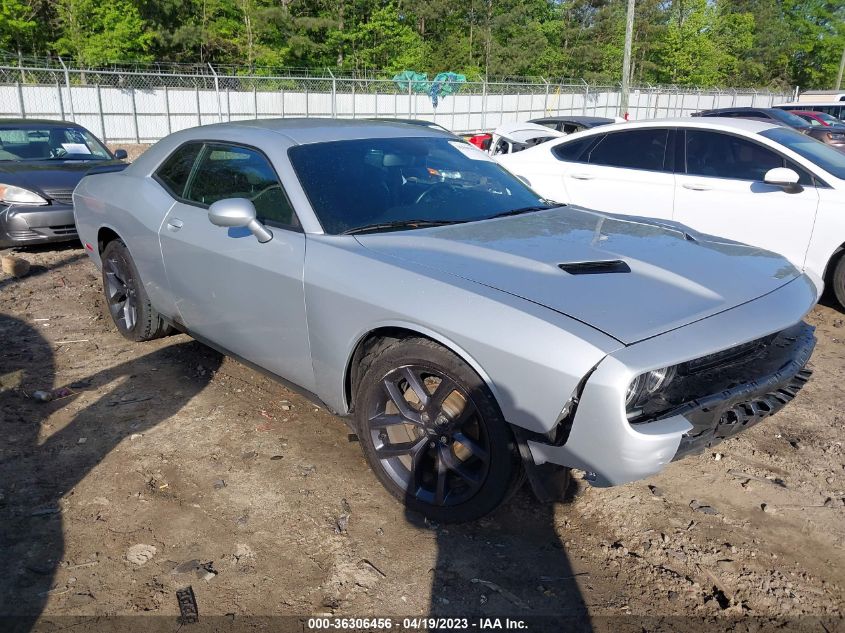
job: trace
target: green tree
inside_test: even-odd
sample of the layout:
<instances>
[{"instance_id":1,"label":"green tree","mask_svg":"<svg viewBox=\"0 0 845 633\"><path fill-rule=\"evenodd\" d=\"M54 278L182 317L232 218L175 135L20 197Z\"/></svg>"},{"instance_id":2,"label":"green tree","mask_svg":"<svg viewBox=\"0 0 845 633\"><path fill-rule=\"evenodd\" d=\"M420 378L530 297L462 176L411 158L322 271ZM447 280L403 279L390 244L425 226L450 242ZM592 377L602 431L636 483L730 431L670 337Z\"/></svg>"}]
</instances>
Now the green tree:
<instances>
[{"instance_id":1,"label":"green tree","mask_svg":"<svg viewBox=\"0 0 845 633\"><path fill-rule=\"evenodd\" d=\"M151 59L150 48L155 36L147 27L140 15L137 6L129 0L111 0L107 2L96 0L60 0L55 4L61 36L54 43L56 51L60 54L68 55L85 64L99 64L128 59L142 60Z\"/></svg>"},{"instance_id":2,"label":"green tree","mask_svg":"<svg viewBox=\"0 0 845 633\"><path fill-rule=\"evenodd\" d=\"M391 2L374 10L367 20L356 25L345 37L353 46L353 62L356 67L372 68L393 71L423 67L426 62L427 48L420 36L408 19L401 19L397 7Z\"/></svg>"},{"instance_id":3,"label":"green tree","mask_svg":"<svg viewBox=\"0 0 845 633\"><path fill-rule=\"evenodd\" d=\"M38 29L38 4L30 0L0 0L0 50L11 50L21 52L34 46L34 37Z\"/></svg>"}]
</instances>

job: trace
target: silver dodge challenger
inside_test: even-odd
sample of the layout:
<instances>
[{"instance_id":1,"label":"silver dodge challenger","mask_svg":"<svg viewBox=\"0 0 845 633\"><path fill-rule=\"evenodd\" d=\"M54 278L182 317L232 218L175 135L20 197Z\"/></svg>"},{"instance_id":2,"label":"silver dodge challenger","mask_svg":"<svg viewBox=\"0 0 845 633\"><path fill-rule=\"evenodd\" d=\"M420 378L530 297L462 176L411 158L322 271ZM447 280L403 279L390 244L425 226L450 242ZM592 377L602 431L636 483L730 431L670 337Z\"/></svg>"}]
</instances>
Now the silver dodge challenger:
<instances>
[{"instance_id":1,"label":"silver dodge challenger","mask_svg":"<svg viewBox=\"0 0 845 633\"><path fill-rule=\"evenodd\" d=\"M681 225L602 213L546 201L472 145L442 131L399 123L288 119L236 122L195 128L168 135L122 172L86 176L74 192L75 219L82 242L102 274L105 297L117 329L130 340L145 341L179 330L277 378L349 421L378 480L408 507L440 522L478 519L501 504L527 478L541 499L554 499L566 488L569 468L580 468L594 485L611 486L651 476L682 456L700 452L775 413L795 396L810 376L806 366L815 344L813 329L802 320L818 298L813 283L783 258L767 251L699 234Z\"/></svg>"}]
</instances>

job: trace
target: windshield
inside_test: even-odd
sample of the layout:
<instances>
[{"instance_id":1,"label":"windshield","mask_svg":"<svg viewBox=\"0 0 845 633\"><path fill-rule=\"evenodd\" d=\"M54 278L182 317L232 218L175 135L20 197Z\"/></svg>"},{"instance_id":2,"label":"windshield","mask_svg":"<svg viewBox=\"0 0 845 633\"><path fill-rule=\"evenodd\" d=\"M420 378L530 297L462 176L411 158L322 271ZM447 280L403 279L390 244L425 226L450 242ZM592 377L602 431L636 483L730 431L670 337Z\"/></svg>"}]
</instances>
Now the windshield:
<instances>
[{"instance_id":1,"label":"windshield","mask_svg":"<svg viewBox=\"0 0 845 633\"><path fill-rule=\"evenodd\" d=\"M110 154L91 133L81 127L69 126L36 125L30 126L24 125L4 126L0 125L0 161L86 160L108 160L112 158Z\"/></svg>"},{"instance_id":2,"label":"windshield","mask_svg":"<svg viewBox=\"0 0 845 633\"><path fill-rule=\"evenodd\" d=\"M783 122L793 127L805 128L808 124L808 122L796 115L786 111L771 108L770 113L772 117Z\"/></svg>"},{"instance_id":3,"label":"windshield","mask_svg":"<svg viewBox=\"0 0 845 633\"><path fill-rule=\"evenodd\" d=\"M464 141L439 137L412 137L408 138L382 138L336 141L295 146L289 150L289 157L308 198L325 231L331 234L339 234L374 225L394 224L396 228L415 228L398 226L403 222L420 225L478 220L521 209L547 208L551 205L480 150Z\"/></svg>"},{"instance_id":4,"label":"windshield","mask_svg":"<svg viewBox=\"0 0 845 633\"><path fill-rule=\"evenodd\" d=\"M821 112L814 113L815 118L820 120L829 125L840 125L844 122L828 114Z\"/></svg>"},{"instance_id":5,"label":"windshield","mask_svg":"<svg viewBox=\"0 0 845 633\"><path fill-rule=\"evenodd\" d=\"M785 128L773 128L759 133L763 136L781 144L805 158L839 179L845 179L845 154L817 140L793 130Z\"/></svg>"}]
</instances>

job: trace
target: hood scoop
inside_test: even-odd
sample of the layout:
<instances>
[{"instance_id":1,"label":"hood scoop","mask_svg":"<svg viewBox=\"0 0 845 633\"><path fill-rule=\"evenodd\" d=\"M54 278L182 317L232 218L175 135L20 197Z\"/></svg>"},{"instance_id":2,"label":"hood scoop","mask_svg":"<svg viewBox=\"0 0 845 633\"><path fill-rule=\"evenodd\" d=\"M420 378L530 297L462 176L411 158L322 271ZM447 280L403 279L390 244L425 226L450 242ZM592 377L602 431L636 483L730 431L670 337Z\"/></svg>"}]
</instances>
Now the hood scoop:
<instances>
[{"instance_id":1,"label":"hood scoop","mask_svg":"<svg viewBox=\"0 0 845 633\"><path fill-rule=\"evenodd\" d=\"M617 260L610 260L592 261L564 263L558 264L558 267L565 272L573 275L596 274L621 273L631 273L631 268L625 261L616 259Z\"/></svg>"}]
</instances>

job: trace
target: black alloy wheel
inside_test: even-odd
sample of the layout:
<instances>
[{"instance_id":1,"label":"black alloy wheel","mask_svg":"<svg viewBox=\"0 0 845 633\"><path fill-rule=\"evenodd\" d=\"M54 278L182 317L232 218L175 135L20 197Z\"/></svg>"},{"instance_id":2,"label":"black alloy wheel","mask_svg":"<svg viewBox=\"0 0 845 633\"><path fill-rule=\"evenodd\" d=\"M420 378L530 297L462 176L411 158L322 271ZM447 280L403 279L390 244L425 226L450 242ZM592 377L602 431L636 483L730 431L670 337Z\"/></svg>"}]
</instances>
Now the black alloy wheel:
<instances>
[{"instance_id":1,"label":"black alloy wheel","mask_svg":"<svg viewBox=\"0 0 845 633\"><path fill-rule=\"evenodd\" d=\"M133 260L126 245L118 238L106 244L101 255L103 288L108 310L119 332L127 339L138 342L150 340L168 335L172 331L171 327L153 307L148 297Z\"/></svg>"},{"instance_id":2,"label":"black alloy wheel","mask_svg":"<svg viewBox=\"0 0 845 633\"><path fill-rule=\"evenodd\" d=\"M439 522L457 522L474 520L494 510L514 492L522 481L523 471L513 435L488 387L469 366L451 352L433 341L421 338L385 339L362 360L355 404L356 422L363 451L377 477L387 489L411 509Z\"/></svg>"}]
</instances>

